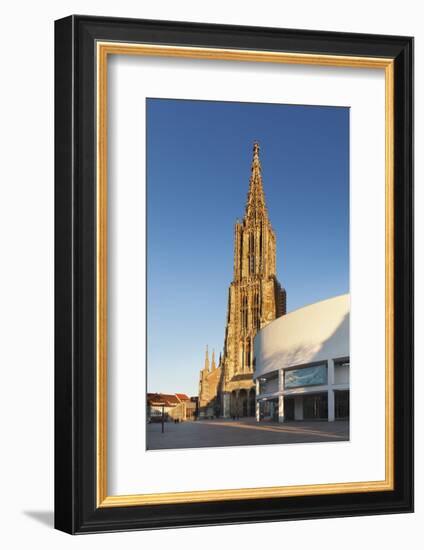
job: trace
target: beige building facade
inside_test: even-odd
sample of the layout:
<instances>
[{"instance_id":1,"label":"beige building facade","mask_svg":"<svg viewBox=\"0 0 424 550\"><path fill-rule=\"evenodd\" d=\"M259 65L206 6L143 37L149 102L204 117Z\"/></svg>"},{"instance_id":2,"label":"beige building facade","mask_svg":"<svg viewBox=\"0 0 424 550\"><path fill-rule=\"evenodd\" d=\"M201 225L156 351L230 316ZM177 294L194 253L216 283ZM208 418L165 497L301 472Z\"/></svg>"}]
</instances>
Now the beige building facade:
<instances>
[{"instance_id":1,"label":"beige building facade","mask_svg":"<svg viewBox=\"0 0 424 550\"><path fill-rule=\"evenodd\" d=\"M243 219L235 223L233 280L229 286L227 316L223 354L218 368L219 374L210 380L209 368L204 367L200 374L199 402L206 408L208 402L214 402L214 407L219 416L228 417L255 416L255 385L253 380L254 364L253 340L259 330L275 319L286 313L286 293L279 283L276 273L276 236L269 220L264 193L258 143L254 143L247 202Z\"/></svg>"}]
</instances>

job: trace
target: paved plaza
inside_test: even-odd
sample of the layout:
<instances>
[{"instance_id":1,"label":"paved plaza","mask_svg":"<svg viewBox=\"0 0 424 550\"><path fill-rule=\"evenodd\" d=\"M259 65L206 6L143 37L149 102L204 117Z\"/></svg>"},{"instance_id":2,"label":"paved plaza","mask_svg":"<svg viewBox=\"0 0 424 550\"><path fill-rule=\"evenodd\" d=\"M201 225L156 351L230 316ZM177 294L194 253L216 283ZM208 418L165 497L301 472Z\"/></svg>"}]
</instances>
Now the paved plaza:
<instances>
[{"instance_id":1,"label":"paved plaza","mask_svg":"<svg viewBox=\"0 0 424 550\"><path fill-rule=\"evenodd\" d=\"M259 423L253 418L243 418L239 420L230 420L224 419L191 421L175 424L171 422L165 423L164 433L161 432L162 427L160 423L152 423L147 425L147 450L173 449L226 446L277 444L344 441L349 440L349 421L328 422L320 421L309 421L280 423L267 421Z\"/></svg>"}]
</instances>

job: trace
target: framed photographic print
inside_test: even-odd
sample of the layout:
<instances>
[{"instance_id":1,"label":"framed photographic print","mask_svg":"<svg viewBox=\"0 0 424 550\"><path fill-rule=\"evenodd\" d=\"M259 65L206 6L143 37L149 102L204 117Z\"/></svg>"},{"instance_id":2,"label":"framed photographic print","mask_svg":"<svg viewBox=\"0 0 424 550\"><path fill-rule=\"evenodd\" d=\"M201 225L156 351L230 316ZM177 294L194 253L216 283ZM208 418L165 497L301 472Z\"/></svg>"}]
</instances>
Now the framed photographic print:
<instances>
[{"instance_id":1,"label":"framed photographic print","mask_svg":"<svg viewBox=\"0 0 424 550\"><path fill-rule=\"evenodd\" d=\"M80 533L405 512L413 510L413 299L412 214L413 164L413 38L403 37L76 16L56 21L55 32L55 304L55 527L70 533Z\"/></svg>"}]
</instances>

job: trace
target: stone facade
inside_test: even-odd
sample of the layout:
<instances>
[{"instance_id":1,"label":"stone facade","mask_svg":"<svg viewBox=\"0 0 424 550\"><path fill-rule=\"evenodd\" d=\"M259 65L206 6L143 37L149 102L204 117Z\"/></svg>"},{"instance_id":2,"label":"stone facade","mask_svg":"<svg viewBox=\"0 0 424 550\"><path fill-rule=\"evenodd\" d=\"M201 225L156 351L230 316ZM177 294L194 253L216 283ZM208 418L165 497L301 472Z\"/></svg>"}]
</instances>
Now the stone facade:
<instances>
[{"instance_id":1,"label":"stone facade","mask_svg":"<svg viewBox=\"0 0 424 550\"><path fill-rule=\"evenodd\" d=\"M265 199L259 155L259 145L255 143L253 149L253 155L249 188L244 219L235 223L234 244L234 276L229 288L227 315L223 355L219 365L220 374L214 379L215 387L207 375L206 364L200 375L201 380L199 397L205 404L212 396L220 404L215 406L221 416L226 417L255 416L255 386L253 381L254 359L253 340L256 333L271 321L286 313L286 293L278 281L276 275L276 237L269 220ZM204 393L206 380L208 394Z\"/></svg>"}]
</instances>

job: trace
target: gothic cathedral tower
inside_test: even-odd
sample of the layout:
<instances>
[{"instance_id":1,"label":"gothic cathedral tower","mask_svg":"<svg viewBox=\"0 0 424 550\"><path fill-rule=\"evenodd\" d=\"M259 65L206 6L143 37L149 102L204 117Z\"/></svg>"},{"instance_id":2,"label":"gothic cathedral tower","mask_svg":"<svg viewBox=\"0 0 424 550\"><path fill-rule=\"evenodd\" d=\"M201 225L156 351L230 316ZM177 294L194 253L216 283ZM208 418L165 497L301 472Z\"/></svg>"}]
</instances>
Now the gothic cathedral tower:
<instances>
[{"instance_id":1,"label":"gothic cathedral tower","mask_svg":"<svg viewBox=\"0 0 424 550\"><path fill-rule=\"evenodd\" d=\"M264 194L258 143L254 143L251 174L245 214L242 221L235 224L234 250L234 275L229 291L224 350L222 361L223 373L221 381L221 413L224 417L235 416L255 416L255 392L253 380L253 340L257 331L276 318L286 313L286 293L276 278L276 237L268 217Z\"/></svg>"}]
</instances>

